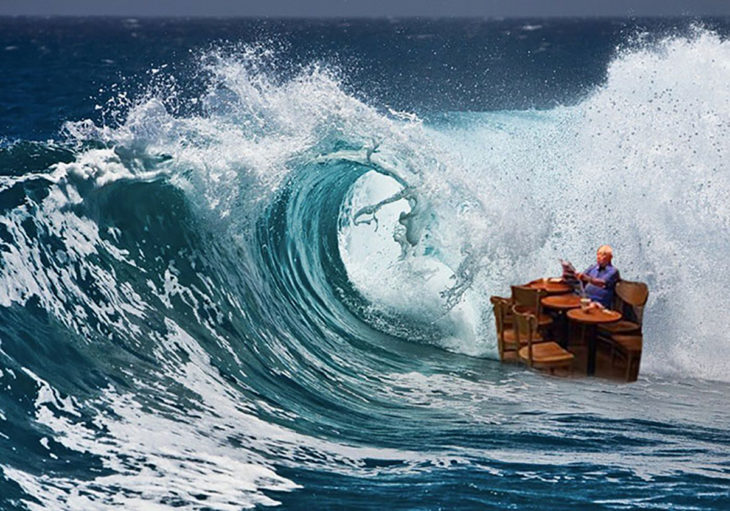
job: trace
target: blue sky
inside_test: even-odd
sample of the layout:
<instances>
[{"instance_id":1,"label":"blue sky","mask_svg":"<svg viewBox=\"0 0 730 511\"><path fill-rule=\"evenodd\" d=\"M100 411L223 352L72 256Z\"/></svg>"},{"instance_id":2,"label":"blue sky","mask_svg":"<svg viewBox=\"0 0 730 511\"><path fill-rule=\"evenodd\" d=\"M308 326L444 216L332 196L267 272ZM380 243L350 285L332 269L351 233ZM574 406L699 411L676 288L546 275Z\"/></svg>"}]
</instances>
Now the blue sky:
<instances>
[{"instance_id":1,"label":"blue sky","mask_svg":"<svg viewBox=\"0 0 730 511\"><path fill-rule=\"evenodd\" d=\"M0 15L107 15L130 16L258 16L332 17L391 16L437 16L535 17L550 16L730 16L730 0L498 0L275 0L0 0Z\"/></svg>"}]
</instances>

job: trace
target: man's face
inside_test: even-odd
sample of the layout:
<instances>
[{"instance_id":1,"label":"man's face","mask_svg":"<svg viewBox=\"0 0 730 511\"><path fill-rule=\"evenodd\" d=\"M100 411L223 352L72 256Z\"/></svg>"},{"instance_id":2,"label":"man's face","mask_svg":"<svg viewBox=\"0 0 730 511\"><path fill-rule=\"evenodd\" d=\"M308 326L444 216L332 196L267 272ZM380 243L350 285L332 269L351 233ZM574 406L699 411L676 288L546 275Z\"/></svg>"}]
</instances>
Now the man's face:
<instances>
[{"instance_id":1,"label":"man's face","mask_svg":"<svg viewBox=\"0 0 730 511\"><path fill-rule=\"evenodd\" d=\"M611 261L612 255L608 252L604 250L599 250L597 253L597 262L599 266L606 266Z\"/></svg>"}]
</instances>

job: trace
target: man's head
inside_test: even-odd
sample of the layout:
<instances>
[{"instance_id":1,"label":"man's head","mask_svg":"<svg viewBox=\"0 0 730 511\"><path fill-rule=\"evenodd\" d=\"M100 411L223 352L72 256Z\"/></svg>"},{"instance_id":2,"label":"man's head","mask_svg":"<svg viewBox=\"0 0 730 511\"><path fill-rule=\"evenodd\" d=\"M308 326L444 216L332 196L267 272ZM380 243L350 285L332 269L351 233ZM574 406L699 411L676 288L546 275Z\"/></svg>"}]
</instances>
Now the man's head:
<instances>
[{"instance_id":1,"label":"man's head","mask_svg":"<svg viewBox=\"0 0 730 511\"><path fill-rule=\"evenodd\" d=\"M597 262L599 266L603 267L611 263L613 253L611 247L607 245L603 245L598 248L597 253Z\"/></svg>"}]
</instances>

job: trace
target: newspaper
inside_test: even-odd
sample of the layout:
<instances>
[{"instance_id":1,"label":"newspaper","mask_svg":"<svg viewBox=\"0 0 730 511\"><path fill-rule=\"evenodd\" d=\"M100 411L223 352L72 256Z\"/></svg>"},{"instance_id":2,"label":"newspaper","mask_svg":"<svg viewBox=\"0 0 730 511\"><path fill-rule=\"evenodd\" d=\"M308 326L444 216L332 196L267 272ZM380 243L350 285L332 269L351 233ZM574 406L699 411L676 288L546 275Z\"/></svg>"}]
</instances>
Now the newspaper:
<instances>
[{"instance_id":1,"label":"newspaper","mask_svg":"<svg viewBox=\"0 0 730 511\"><path fill-rule=\"evenodd\" d=\"M568 261L561 259L560 258L560 262L562 267L562 274L563 278L567 281L577 281L576 272L577 274L575 267Z\"/></svg>"},{"instance_id":2,"label":"newspaper","mask_svg":"<svg viewBox=\"0 0 730 511\"><path fill-rule=\"evenodd\" d=\"M577 278L576 274L577 272L574 266L568 261L561 259L560 258L560 262L562 267L562 278L566 283L575 287L577 291L579 291L581 296L585 297L585 289L582 282Z\"/></svg>"}]
</instances>

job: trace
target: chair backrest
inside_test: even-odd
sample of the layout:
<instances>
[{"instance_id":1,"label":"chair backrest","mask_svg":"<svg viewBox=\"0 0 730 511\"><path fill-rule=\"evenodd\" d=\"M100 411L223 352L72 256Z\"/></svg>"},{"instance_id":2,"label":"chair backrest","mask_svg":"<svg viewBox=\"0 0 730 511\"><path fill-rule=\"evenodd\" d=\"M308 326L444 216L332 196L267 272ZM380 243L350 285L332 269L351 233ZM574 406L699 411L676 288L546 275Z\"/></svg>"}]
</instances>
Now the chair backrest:
<instances>
[{"instance_id":1,"label":"chair backrest","mask_svg":"<svg viewBox=\"0 0 730 511\"><path fill-rule=\"evenodd\" d=\"M498 348L500 359L503 360L504 350L505 352L504 330L507 316L510 311L510 300L508 299L497 296L490 296L490 302L492 303L495 320L497 336Z\"/></svg>"},{"instance_id":2,"label":"chair backrest","mask_svg":"<svg viewBox=\"0 0 730 511\"><path fill-rule=\"evenodd\" d=\"M547 294L538 289L527 286L511 286L512 294L512 300L514 304L531 308L535 311L535 314L539 314L541 311L540 299Z\"/></svg>"},{"instance_id":3,"label":"chair backrest","mask_svg":"<svg viewBox=\"0 0 730 511\"><path fill-rule=\"evenodd\" d=\"M530 312L525 312L524 308L518 305L516 305L512 308L514 320L514 327L515 337L519 345L520 339L526 339L528 350L528 362L531 367L533 363L532 346L533 340L537 335L538 322L536 316Z\"/></svg>"},{"instance_id":4,"label":"chair backrest","mask_svg":"<svg viewBox=\"0 0 730 511\"><path fill-rule=\"evenodd\" d=\"M498 296L491 296L490 301L493 306L493 310L495 318L495 323L496 329L498 334L502 332L504 328L506 313L509 306L509 300Z\"/></svg>"},{"instance_id":5,"label":"chair backrest","mask_svg":"<svg viewBox=\"0 0 730 511\"><path fill-rule=\"evenodd\" d=\"M648 299L649 292L648 287L645 283L624 280L620 280L616 285L615 293L619 301L620 311L626 316L631 319L635 319L638 324L642 323L644 307Z\"/></svg>"},{"instance_id":6,"label":"chair backrest","mask_svg":"<svg viewBox=\"0 0 730 511\"><path fill-rule=\"evenodd\" d=\"M646 304L649 292L646 284L642 282L636 282L624 280L620 280L616 285L616 294L626 303L633 306L642 306Z\"/></svg>"}]
</instances>

